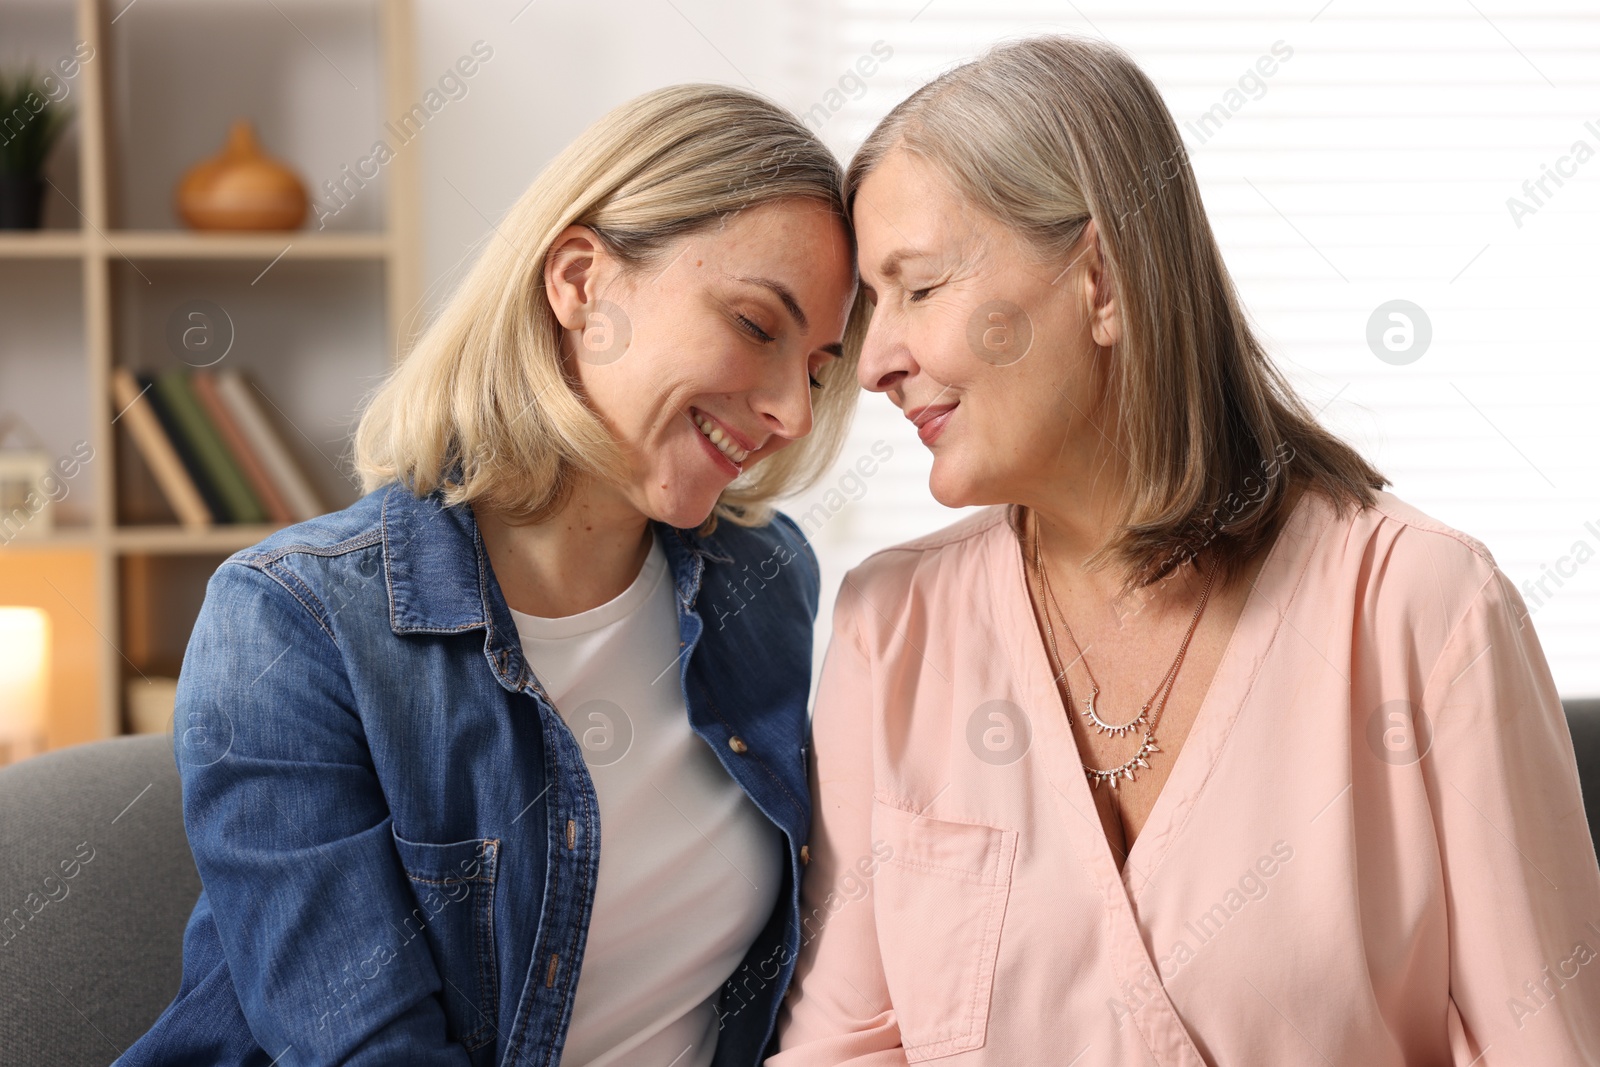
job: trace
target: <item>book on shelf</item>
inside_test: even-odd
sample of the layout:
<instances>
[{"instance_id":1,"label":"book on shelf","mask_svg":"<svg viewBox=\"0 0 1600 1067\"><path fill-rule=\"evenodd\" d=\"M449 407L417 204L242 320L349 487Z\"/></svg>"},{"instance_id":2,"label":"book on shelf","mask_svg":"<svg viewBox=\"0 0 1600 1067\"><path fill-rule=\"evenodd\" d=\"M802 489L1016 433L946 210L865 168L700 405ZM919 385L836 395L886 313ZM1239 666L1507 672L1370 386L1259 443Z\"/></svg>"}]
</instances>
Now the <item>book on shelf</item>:
<instances>
[{"instance_id":1,"label":"book on shelf","mask_svg":"<svg viewBox=\"0 0 1600 1067\"><path fill-rule=\"evenodd\" d=\"M250 445L219 391L215 375L208 371L198 371L192 377L193 390L204 411L218 432L272 523L282 525L295 521L294 516L256 452Z\"/></svg>"},{"instance_id":2,"label":"book on shelf","mask_svg":"<svg viewBox=\"0 0 1600 1067\"><path fill-rule=\"evenodd\" d=\"M282 494L295 522L306 521L324 513L327 509L271 424L256 398L259 388L250 383L239 372L227 371L217 375L216 383L218 391L248 442Z\"/></svg>"},{"instance_id":3,"label":"book on shelf","mask_svg":"<svg viewBox=\"0 0 1600 1067\"><path fill-rule=\"evenodd\" d=\"M152 395L170 414L180 452L186 452L194 458L202 478L209 483L214 498L220 503L225 521L241 524L258 524L266 522L266 514L220 436L202 409L184 370L171 370L155 378Z\"/></svg>"},{"instance_id":4,"label":"book on shelf","mask_svg":"<svg viewBox=\"0 0 1600 1067\"><path fill-rule=\"evenodd\" d=\"M184 527L203 528L222 523L288 523L312 518L326 509L251 392L253 388L238 372L194 372L173 369L154 378L119 368L113 373L113 393L133 441Z\"/></svg>"},{"instance_id":5,"label":"book on shelf","mask_svg":"<svg viewBox=\"0 0 1600 1067\"><path fill-rule=\"evenodd\" d=\"M136 379L141 404L148 404L164 437L179 458L190 482L200 495L209 516L208 525L228 522L226 510L196 457L188 446L177 425L175 414L156 390L154 378L140 373Z\"/></svg>"},{"instance_id":6,"label":"book on shelf","mask_svg":"<svg viewBox=\"0 0 1600 1067\"><path fill-rule=\"evenodd\" d=\"M129 434L182 525L188 528L203 529L213 525L213 515L159 420L152 405L143 402L141 385L127 368L117 368L112 375L113 396L121 418L127 423Z\"/></svg>"}]
</instances>

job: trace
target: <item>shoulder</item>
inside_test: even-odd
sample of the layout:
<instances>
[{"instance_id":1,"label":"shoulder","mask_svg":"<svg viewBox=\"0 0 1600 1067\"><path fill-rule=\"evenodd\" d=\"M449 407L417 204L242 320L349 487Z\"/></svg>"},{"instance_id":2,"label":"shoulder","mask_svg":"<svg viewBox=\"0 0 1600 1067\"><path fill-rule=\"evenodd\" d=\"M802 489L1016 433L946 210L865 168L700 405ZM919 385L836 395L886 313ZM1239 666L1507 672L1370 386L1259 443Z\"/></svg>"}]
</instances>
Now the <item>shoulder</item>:
<instances>
[{"instance_id":1,"label":"shoulder","mask_svg":"<svg viewBox=\"0 0 1600 1067\"><path fill-rule=\"evenodd\" d=\"M379 489L343 509L278 530L264 540L229 557L209 580L207 600L221 610L232 609L254 615L284 611L305 613L333 637L333 618L352 598L364 591L374 598L385 583L373 580L381 576L385 532L384 503L388 489Z\"/></svg>"},{"instance_id":2,"label":"shoulder","mask_svg":"<svg viewBox=\"0 0 1600 1067\"><path fill-rule=\"evenodd\" d=\"M857 614L863 620L893 605L934 600L979 588L987 581L987 565L994 552L1008 550L1015 542L1008 519L1009 507L995 504L928 534L875 552L846 574L839 595L837 612Z\"/></svg>"},{"instance_id":3,"label":"shoulder","mask_svg":"<svg viewBox=\"0 0 1600 1067\"><path fill-rule=\"evenodd\" d=\"M1408 548L1429 552L1442 561L1485 578L1496 565L1489 549L1481 541L1430 516L1386 491L1379 491L1375 505L1368 509L1373 520L1407 536Z\"/></svg>"},{"instance_id":4,"label":"shoulder","mask_svg":"<svg viewBox=\"0 0 1600 1067\"><path fill-rule=\"evenodd\" d=\"M344 509L326 514L304 522L282 528L255 545L234 554L228 562L259 569L295 555L339 555L381 542L383 534L383 509L389 487L372 492Z\"/></svg>"},{"instance_id":5,"label":"shoulder","mask_svg":"<svg viewBox=\"0 0 1600 1067\"><path fill-rule=\"evenodd\" d=\"M995 538L1011 538L1006 505L988 507L931 533L875 552L849 573L848 580L857 587L884 591L905 585L917 579L968 567L993 547Z\"/></svg>"},{"instance_id":6,"label":"shoulder","mask_svg":"<svg viewBox=\"0 0 1600 1067\"><path fill-rule=\"evenodd\" d=\"M1327 550L1338 555L1345 566L1365 576L1368 584L1381 588L1393 598L1398 595L1426 595L1460 602L1462 609L1499 571L1490 550L1481 541L1430 516L1388 492L1380 491L1373 505L1334 518Z\"/></svg>"},{"instance_id":7,"label":"shoulder","mask_svg":"<svg viewBox=\"0 0 1600 1067\"><path fill-rule=\"evenodd\" d=\"M1425 513L1388 492L1379 492L1373 505L1336 515L1331 503L1320 498L1312 504L1330 518L1308 572L1308 610L1328 610L1341 600L1350 605L1358 647L1392 652L1407 648L1424 664L1438 655L1474 609L1513 618L1527 614L1518 596L1483 542Z\"/></svg>"}]
</instances>

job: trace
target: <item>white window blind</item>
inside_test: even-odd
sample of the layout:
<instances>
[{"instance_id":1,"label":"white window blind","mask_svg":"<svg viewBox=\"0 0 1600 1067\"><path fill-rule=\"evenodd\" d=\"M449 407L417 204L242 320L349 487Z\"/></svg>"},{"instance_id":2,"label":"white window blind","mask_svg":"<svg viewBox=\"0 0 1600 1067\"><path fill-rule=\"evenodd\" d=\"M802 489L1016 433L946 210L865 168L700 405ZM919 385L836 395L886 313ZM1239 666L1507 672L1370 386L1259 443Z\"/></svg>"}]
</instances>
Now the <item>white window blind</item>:
<instances>
[{"instance_id":1,"label":"white window blind","mask_svg":"<svg viewBox=\"0 0 1600 1067\"><path fill-rule=\"evenodd\" d=\"M926 80L999 40L1048 31L1104 37L1128 50L1157 83L1182 132L1224 257L1269 348L1322 419L1376 462L1403 500L1482 540L1523 593L1563 696L1600 695L1600 346L1596 311L1600 306L1600 11L1591 0L1251 3L1120 0L1116 3L833 0L834 81L817 86L813 126L846 161L888 108ZM827 637L832 598L845 570L875 550L949 523L960 515L934 503L925 486L930 456L896 409L882 395L865 395L840 466L788 511L805 515L825 570L818 660ZM1433 334L1423 355L1404 365L1380 360L1368 343L1369 318L1394 299L1421 307Z\"/></svg>"}]
</instances>

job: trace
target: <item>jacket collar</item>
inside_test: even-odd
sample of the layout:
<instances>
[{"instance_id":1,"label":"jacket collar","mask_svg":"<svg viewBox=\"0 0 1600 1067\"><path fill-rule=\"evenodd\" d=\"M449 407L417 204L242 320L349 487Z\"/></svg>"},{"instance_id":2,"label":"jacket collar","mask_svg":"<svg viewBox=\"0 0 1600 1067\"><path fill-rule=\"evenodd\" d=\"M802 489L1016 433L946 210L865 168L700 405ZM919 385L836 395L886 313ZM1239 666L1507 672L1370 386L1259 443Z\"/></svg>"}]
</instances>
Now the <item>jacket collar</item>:
<instances>
[{"instance_id":1,"label":"jacket collar","mask_svg":"<svg viewBox=\"0 0 1600 1067\"><path fill-rule=\"evenodd\" d=\"M485 627L512 635L516 630L491 567L470 505L444 506L437 493L420 499L398 482L386 490L382 508L382 544L393 633L453 633ZM665 551L681 610L691 610L699 589L706 559L727 562L729 558L696 533L652 521L652 529Z\"/></svg>"}]
</instances>

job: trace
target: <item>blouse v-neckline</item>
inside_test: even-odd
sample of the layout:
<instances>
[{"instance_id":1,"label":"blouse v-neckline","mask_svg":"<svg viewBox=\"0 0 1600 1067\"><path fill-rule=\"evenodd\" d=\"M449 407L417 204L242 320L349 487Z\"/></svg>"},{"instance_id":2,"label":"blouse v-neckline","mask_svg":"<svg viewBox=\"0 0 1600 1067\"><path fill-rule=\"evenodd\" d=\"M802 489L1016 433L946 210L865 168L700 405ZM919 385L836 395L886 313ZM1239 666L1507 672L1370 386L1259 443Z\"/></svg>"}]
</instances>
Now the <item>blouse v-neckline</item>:
<instances>
[{"instance_id":1,"label":"blouse v-neckline","mask_svg":"<svg viewBox=\"0 0 1600 1067\"><path fill-rule=\"evenodd\" d=\"M1020 636L1011 654L1029 702L1036 743L1032 755L1039 758L1057 794L1075 813L1074 837L1086 853L1110 900L1119 896L1135 908L1141 891L1154 875L1170 845L1178 837L1212 773L1255 678L1277 636L1284 612L1299 586L1315 541L1332 517L1332 507L1316 492L1304 492L1273 542L1245 600L1172 769L1119 869L1102 822L1038 632L1020 543L1008 533L1003 539L1002 573L998 576L1011 632ZM1082 840L1077 831L1090 832L1093 842Z\"/></svg>"}]
</instances>

